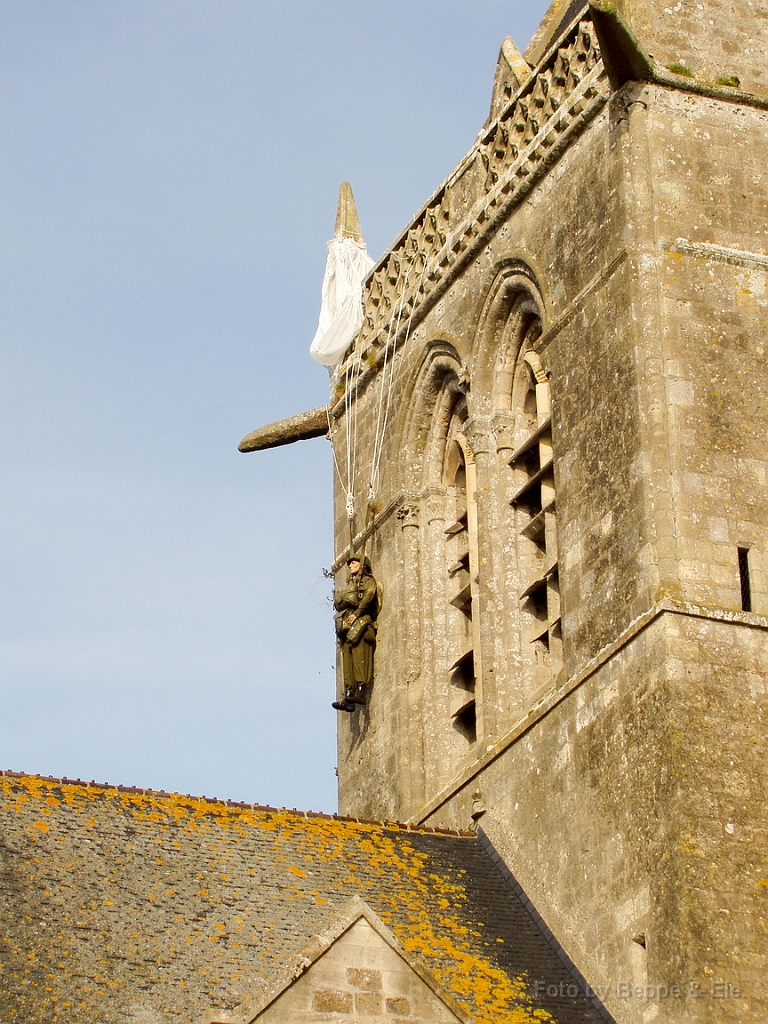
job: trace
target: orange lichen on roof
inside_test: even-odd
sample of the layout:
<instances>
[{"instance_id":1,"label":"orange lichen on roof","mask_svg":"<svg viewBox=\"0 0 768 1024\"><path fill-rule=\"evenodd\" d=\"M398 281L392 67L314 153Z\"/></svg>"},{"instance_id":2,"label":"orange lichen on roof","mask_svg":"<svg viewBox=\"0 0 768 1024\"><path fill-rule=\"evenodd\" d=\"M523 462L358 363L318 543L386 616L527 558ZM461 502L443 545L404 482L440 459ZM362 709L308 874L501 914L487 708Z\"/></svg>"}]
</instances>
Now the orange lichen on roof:
<instances>
[{"instance_id":1,"label":"orange lichen on roof","mask_svg":"<svg viewBox=\"0 0 768 1024\"><path fill-rule=\"evenodd\" d=\"M218 986L220 1005L232 1008L249 996L248 979L269 975L328 922L329 916L353 895L366 899L398 939L477 1024L539 1024L557 1019L534 1001L526 971L503 969L498 958L505 941L476 916L465 857L479 857L476 835L223 802L201 798L5 773L0 778L4 808L37 826L24 832L43 865L40 873L27 860L23 870L28 883L35 886L38 874L60 883L51 913L59 913L62 941L37 946L37 953L60 982L64 957L73 949L73 933L87 928L95 954L88 981L106 984L100 964L108 963L116 989L126 989L141 977L143 988L167 985L174 1012L188 1014L193 987L205 1007L196 942L205 940L206 993ZM149 914L153 923L152 961L174 966L173 986L159 967L147 965L149 936L135 925ZM62 984L54 996L83 997L85 984L74 994ZM72 908L78 883L87 902ZM80 924L67 923L71 914L79 914ZM218 869L226 858L227 875Z\"/></svg>"}]
</instances>

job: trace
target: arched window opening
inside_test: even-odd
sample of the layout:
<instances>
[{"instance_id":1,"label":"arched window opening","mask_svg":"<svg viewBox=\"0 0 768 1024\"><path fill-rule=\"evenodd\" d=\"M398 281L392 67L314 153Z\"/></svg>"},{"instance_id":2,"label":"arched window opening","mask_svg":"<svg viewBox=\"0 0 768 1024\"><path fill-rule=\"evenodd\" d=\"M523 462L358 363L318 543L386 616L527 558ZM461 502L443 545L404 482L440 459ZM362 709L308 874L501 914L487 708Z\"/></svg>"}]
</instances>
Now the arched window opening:
<instances>
[{"instance_id":1,"label":"arched window opening","mask_svg":"<svg viewBox=\"0 0 768 1024\"><path fill-rule=\"evenodd\" d=\"M512 410L515 415L518 444L509 461L516 484L510 503L517 513L518 547L519 564L523 585L519 594L525 642L531 652L538 684L543 685L561 668L562 648L555 494L550 403L550 384L539 357L532 347L541 332L540 322L531 320L521 346L514 381Z\"/></svg>"},{"instance_id":2,"label":"arched window opening","mask_svg":"<svg viewBox=\"0 0 768 1024\"><path fill-rule=\"evenodd\" d=\"M545 306L535 271L521 259L504 259L491 282L480 319L472 381L474 391L492 396L486 407L491 415L492 435L496 448L498 475L494 474L491 485L499 500L490 518L505 533L491 549L505 556L491 570L498 582L511 641L507 648L494 647L495 670L491 692L498 697L493 711L519 713L561 667L560 608L558 578L552 438L549 401L549 382L536 349L543 333ZM502 601L489 609L490 615L502 614Z\"/></svg>"},{"instance_id":3,"label":"arched window opening","mask_svg":"<svg viewBox=\"0 0 768 1024\"><path fill-rule=\"evenodd\" d=\"M460 755L477 740L476 668L475 647L473 632L473 574L476 555L476 526L474 462L461 429L467 418L466 399L459 392L448 426L444 461L443 480L454 507L453 520L445 530L445 558L448 581L448 641L451 647L449 666L449 710L452 728L460 741L456 752Z\"/></svg>"},{"instance_id":4,"label":"arched window opening","mask_svg":"<svg viewBox=\"0 0 768 1024\"><path fill-rule=\"evenodd\" d=\"M412 678L420 677L411 692L420 703L421 729L414 737L415 756L423 758L426 776L433 775L426 788L443 786L474 752L483 735L482 668L478 628L476 460L465 433L471 406L466 372L455 349L442 340L427 347L424 366L407 417L411 426L402 456L407 474L418 488L418 528L408 533L415 542L414 567L418 573L418 591L411 606L419 609L419 645L413 656Z\"/></svg>"}]
</instances>

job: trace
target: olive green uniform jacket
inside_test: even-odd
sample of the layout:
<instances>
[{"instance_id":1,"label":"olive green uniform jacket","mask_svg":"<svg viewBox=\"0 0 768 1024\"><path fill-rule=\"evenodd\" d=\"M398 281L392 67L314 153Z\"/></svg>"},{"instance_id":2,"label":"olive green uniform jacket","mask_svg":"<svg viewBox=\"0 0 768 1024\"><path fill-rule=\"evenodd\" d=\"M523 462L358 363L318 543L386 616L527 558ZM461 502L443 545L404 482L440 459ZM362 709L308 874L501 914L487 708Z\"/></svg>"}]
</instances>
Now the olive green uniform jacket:
<instances>
[{"instance_id":1,"label":"olive green uniform jacket","mask_svg":"<svg viewBox=\"0 0 768 1024\"><path fill-rule=\"evenodd\" d=\"M336 632L342 655L343 676L345 696L349 696L361 687L373 682L373 658L376 642L376 616L378 611L377 584L373 576L361 569L357 574L348 577L346 584L336 590L334 598ZM354 615L355 621L349 624L349 615Z\"/></svg>"}]
</instances>

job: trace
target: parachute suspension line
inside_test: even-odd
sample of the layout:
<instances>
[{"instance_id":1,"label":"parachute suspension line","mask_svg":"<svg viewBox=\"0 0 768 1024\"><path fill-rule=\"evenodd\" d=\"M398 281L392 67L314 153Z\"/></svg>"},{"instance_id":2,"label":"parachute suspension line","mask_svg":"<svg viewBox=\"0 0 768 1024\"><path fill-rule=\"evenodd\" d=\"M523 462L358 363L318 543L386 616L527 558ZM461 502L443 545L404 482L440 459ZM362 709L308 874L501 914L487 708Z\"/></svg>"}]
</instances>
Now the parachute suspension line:
<instances>
[{"instance_id":1,"label":"parachute suspension line","mask_svg":"<svg viewBox=\"0 0 768 1024\"><path fill-rule=\"evenodd\" d=\"M340 485L345 497L345 507L350 528L350 538L354 531L354 518L355 514L354 497L354 469L351 452L351 435L349 411L349 393L350 389L349 374L349 367L347 367L344 380L345 419L346 443L346 475L342 473L336 449L333 433L330 411L330 403L326 408L326 414L328 425L328 436L330 441L334 466Z\"/></svg>"},{"instance_id":2,"label":"parachute suspension line","mask_svg":"<svg viewBox=\"0 0 768 1024\"><path fill-rule=\"evenodd\" d=\"M354 502L352 493L346 484L340 468L336 452L336 447L333 438L329 407L326 408L329 429L328 436L331 442L331 448L335 470L341 487L345 495L345 505L350 527L350 546L353 530L354 508Z\"/></svg>"},{"instance_id":3,"label":"parachute suspension line","mask_svg":"<svg viewBox=\"0 0 768 1024\"><path fill-rule=\"evenodd\" d=\"M339 465L336 453L336 447L333 440L332 427L330 415L330 403L326 407L326 411L328 426L328 437L331 442L331 448L334 465L340 485L345 493L345 498L348 497L348 490L345 484Z\"/></svg>"},{"instance_id":4,"label":"parachute suspension line","mask_svg":"<svg viewBox=\"0 0 768 1024\"><path fill-rule=\"evenodd\" d=\"M346 511L350 526L350 548L353 542L356 510L354 498L357 473L358 433L358 411L359 403L352 399L357 390L361 373L359 360L355 360L350 374L348 366L347 377L347 386L345 390L345 416L347 432L347 454L349 462L349 471L348 476L349 482Z\"/></svg>"},{"instance_id":5,"label":"parachute suspension line","mask_svg":"<svg viewBox=\"0 0 768 1024\"><path fill-rule=\"evenodd\" d=\"M347 513L349 517L350 503L353 503L353 485L351 443L350 397L350 366L348 362L346 367L344 385L345 413L346 449L347 477L347 486L346 490L347 502Z\"/></svg>"},{"instance_id":6,"label":"parachute suspension line","mask_svg":"<svg viewBox=\"0 0 768 1024\"><path fill-rule=\"evenodd\" d=\"M371 501L369 502L367 510L365 527L363 532L362 547L360 552L358 552L361 561L361 565L364 564L365 554L368 536L373 520L375 513L375 509ZM352 537L350 540L350 550L352 550Z\"/></svg>"},{"instance_id":7,"label":"parachute suspension line","mask_svg":"<svg viewBox=\"0 0 768 1024\"><path fill-rule=\"evenodd\" d=\"M352 466L353 484L350 486L354 497L354 482L356 481L357 467L358 443L358 422L359 402L355 400L352 410L352 435L351 439L352 457ZM355 362L355 373L352 385L352 390L356 393L361 373L361 363L359 359Z\"/></svg>"},{"instance_id":8,"label":"parachute suspension line","mask_svg":"<svg viewBox=\"0 0 768 1024\"><path fill-rule=\"evenodd\" d=\"M406 272L397 313L393 310L388 327L387 340L385 346L377 410L377 415L371 471L368 495L369 506L374 502L380 462L383 446L384 433L382 427L382 417L385 389L387 393L387 407L389 403L394 363L394 347L400 327L407 289L408 280L412 266L412 261L408 266ZM387 382L388 360L390 372L389 382ZM393 347L390 361L390 343ZM394 332L395 316L397 320Z\"/></svg>"},{"instance_id":9,"label":"parachute suspension line","mask_svg":"<svg viewBox=\"0 0 768 1024\"><path fill-rule=\"evenodd\" d=\"M334 459L339 477L340 483L345 495L345 502L348 513L352 494L351 465L350 454L349 437L350 433L347 414L345 417L345 422L346 444L345 448L346 462L346 476L342 477L336 454L334 444ZM348 382L349 374L349 367L347 366L343 383L344 391L345 410L348 410L348 405L349 399L348 394L349 386Z\"/></svg>"},{"instance_id":10,"label":"parachute suspension line","mask_svg":"<svg viewBox=\"0 0 768 1024\"><path fill-rule=\"evenodd\" d=\"M360 374L359 367L348 362L344 373L343 384L344 392L346 456L346 477L342 476L330 427L330 413L328 413L329 433L332 443L334 461L340 484L345 496L345 509L349 525L350 549L352 548L355 532L355 520L356 514L354 498L357 462L357 403L352 404L352 393L356 390Z\"/></svg>"},{"instance_id":11,"label":"parachute suspension line","mask_svg":"<svg viewBox=\"0 0 768 1024\"><path fill-rule=\"evenodd\" d=\"M369 488L369 503L373 502L375 491L378 485L383 445L387 429L392 397L395 359L394 361L394 344L389 369L389 379L386 385L387 394L383 419L380 431L377 422L377 449L373 462L371 480ZM408 278L418 255L417 252L408 270L404 285L395 338L395 342L399 331ZM411 331L414 313L415 309L411 309L407 320L405 337L403 343L407 344ZM426 274L427 262L425 259L417 291L421 289ZM383 379L380 395L380 401L383 397L385 383ZM386 374L386 352L383 373Z\"/></svg>"},{"instance_id":12,"label":"parachute suspension line","mask_svg":"<svg viewBox=\"0 0 768 1024\"><path fill-rule=\"evenodd\" d=\"M370 483L368 488L366 521L363 533L363 558L368 533L375 516L375 494L378 485L385 438L390 412L394 378L395 348L402 321L409 278L419 254L415 253L407 267L399 303L392 312L388 326L381 376L381 385L378 398ZM354 498L357 469L358 441L358 401L352 401L352 393L356 391L362 371L360 359L348 361L344 375L344 398L346 454L346 480L342 475L331 432L330 412L327 412L334 464L340 484L345 496L345 506L349 527L349 551L354 547L356 511ZM404 343L409 340L414 313L413 308L408 315ZM426 274L427 263L425 259L419 283L420 290Z\"/></svg>"}]
</instances>

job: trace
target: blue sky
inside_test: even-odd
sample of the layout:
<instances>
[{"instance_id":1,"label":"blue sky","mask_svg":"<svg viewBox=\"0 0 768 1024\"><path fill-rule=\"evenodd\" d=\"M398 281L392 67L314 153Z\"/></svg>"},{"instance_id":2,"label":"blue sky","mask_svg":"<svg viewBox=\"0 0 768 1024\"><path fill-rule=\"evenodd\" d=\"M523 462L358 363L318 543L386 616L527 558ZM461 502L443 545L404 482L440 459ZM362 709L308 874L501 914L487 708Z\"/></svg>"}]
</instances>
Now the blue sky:
<instances>
[{"instance_id":1,"label":"blue sky","mask_svg":"<svg viewBox=\"0 0 768 1024\"><path fill-rule=\"evenodd\" d=\"M321 571L333 561L330 447L324 438L261 454L238 454L237 441L256 426L325 403L327 372L309 358L339 182L351 180L370 254L377 259L472 143L487 114L497 52L505 34L524 47L548 6L537 0L418 0L375 3L212 0L4 0L0 8L0 235L2 239L0 509L0 767L319 810L335 810L334 642L328 588Z\"/></svg>"}]
</instances>

